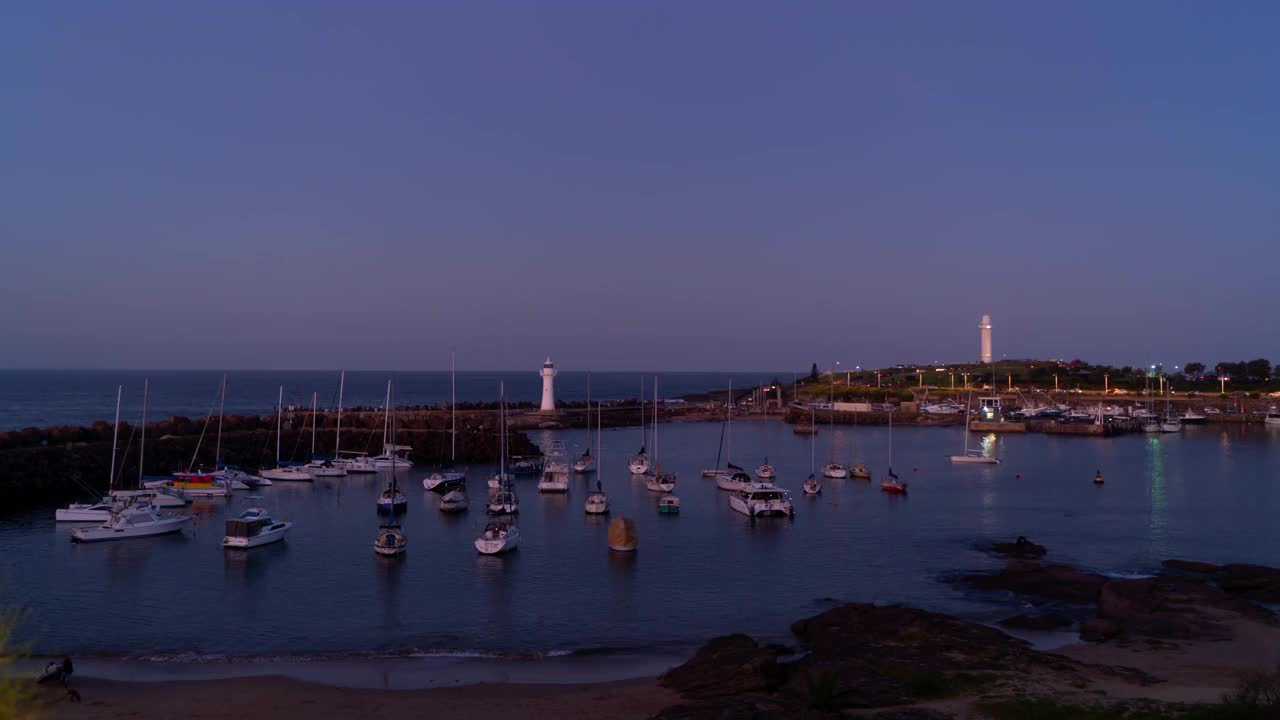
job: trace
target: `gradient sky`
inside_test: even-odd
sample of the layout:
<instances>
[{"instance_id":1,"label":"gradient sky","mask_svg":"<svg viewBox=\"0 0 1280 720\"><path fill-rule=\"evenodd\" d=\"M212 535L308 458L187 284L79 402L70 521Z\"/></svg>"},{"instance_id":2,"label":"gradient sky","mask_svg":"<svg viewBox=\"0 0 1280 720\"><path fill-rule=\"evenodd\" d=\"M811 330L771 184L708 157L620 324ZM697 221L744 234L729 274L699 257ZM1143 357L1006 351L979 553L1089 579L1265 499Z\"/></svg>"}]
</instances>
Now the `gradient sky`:
<instances>
[{"instance_id":1,"label":"gradient sky","mask_svg":"<svg viewBox=\"0 0 1280 720\"><path fill-rule=\"evenodd\" d=\"M0 367L443 368L454 345L471 369L534 367L549 353L565 368L768 369L976 358L978 317L993 315L996 355L1076 357L1117 364L1280 357L1280 82L1280 4L1263 2L550 2L219 2L10 2L0 14Z\"/></svg>"}]
</instances>

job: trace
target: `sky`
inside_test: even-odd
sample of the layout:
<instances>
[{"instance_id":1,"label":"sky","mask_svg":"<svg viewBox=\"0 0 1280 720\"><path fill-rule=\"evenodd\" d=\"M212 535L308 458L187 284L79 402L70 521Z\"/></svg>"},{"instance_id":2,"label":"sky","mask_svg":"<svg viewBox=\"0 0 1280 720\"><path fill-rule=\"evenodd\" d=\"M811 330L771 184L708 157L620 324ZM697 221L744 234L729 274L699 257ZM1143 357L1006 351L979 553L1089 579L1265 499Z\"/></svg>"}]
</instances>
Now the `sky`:
<instances>
[{"instance_id":1,"label":"sky","mask_svg":"<svg viewBox=\"0 0 1280 720\"><path fill-rule=\"evenodd\" d=\"M652 2L484 0L413 2L79 1L0 4L0 368L447 368L452 347L476 370L536 366L548 354L564 369L761 370L977 359L979 317L992 315L997 356L1075 358L1118 364L1280 358L1277 305L1280 270L1280 43L1275 43L1280 4L1263 2Z\"/></svg>"}]
</instances>

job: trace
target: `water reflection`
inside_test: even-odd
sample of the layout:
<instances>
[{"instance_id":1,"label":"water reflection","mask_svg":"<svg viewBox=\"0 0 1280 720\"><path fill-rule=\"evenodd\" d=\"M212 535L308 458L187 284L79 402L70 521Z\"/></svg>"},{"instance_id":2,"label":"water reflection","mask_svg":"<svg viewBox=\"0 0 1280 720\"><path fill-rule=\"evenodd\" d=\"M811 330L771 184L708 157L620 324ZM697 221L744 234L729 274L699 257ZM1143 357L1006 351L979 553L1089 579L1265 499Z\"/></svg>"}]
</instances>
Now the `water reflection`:
<instances>
[{"instance_id":1,"label":"water reflection","mask_svg":"<svg viewBox=\"0 0 1280 720\"><path fill-rule=\"evenodd\" d=\"M1166 495L1166 482L1163 458L1164 449L1160 437L1151 435L1146 441L1150 504L1149 525L1151 532L1150 542L1156 552L1163 555L1167 540Z\"/></svg>"}]
</instances>

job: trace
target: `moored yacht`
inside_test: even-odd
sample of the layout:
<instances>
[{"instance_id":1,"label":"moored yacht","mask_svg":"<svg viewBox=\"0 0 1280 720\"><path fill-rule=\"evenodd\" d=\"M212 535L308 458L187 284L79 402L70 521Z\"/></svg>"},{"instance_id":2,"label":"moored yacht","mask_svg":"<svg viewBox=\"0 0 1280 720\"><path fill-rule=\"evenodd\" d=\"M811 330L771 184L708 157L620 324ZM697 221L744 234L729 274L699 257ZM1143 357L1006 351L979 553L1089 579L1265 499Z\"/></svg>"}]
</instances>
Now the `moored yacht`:
<instances>
[{"instance_id":1,"label":"moored yacht","mask_svg":"<svg viewBox=\"0 0 1280 720\"><path fill-rule=\"evenodd\" d=\"M436 472L429 476L423 480L423 486L425 490L444 493L456 488L465 484L466 478L465 472L449 471L444 472Z\"/></svg>"},{"instance_id":2,"label":"moored yacht","mask_svg":"<svg viewBox=\"0 0 1280 720\"><path fill-rule=\"evenodd\" d=\"M628 468L632 475L643 475L649 472L651 465L645 446L642 446L637 454L632 456L628 462Z\"/></svg>"},{"instance_id":3,"label":"moored yacht","mask_svg":"<svg viewBox=\"0 0 1280 720\"><path fill-rule=\"evenodd\" d=\"M770 483L751 483L729 497L729 504L732 509L754 518L762 516L794 516L794 509L788 492Z\"/></svg>"},{"instance_id":4,"label":"moored yacht","mask_svg":"<svg viewBox=\"0 0 1280 720\"><path fill-rule=\"evenodd\" d=\"M551 446L547 454L540 479L537 486L539 492L544 492L560 493L568 491L569 475L569 466L563 459L566 452L562 441L557 440L552 442Z\"/></svg>"},{"instance_id":5,"label":"moored yacht","mask_svg":"<svg viewBox=\"0 0 1280 720\"><path fill-rule=\"evenodd\" d=\"M407 537L393 515L389 522L379 526L378 532L375 537L374 548L375 553L382 556L396 556L404 554L407 549Z\"/></svg>"},{"instance_id":6,"label":"moored yacht","mask_svg":"<svg viewBox=\"0 0 1280 720\"><path fill-rule=\"evenodd\" d=\"M254 505L241 512L237 518L227 520L223 546L227 548L247 549L284 540L293 523L274 520L265 508ZM261 501L261 497L251 496L246 499L252 504Z\"/></svg>"},{"instance_id":7,"label":"moored yacht","mask_svg":"<svg viewBox=\"0 0 1280 720\"><path fill-rule=\"evenodd\" d=\"M729 491L740 491L750 485L754 482L750 476L741 471L731 473L725 472L717 475L716 480L719 489Z\"/></svg>"},{"instance_id":8,"label":"moored yacht","mask_svg":"<svg viewBox=\"0 0 1280 720\"><path fill-rule=\"evenodd\" d=\"M596 491L589 494L584 503L584 511L588 514L604 514L609 512L609 501L608 497L603 491L601 483L597 482L597 487Z\"/></svg>"},{"instance_id":9,"label":"moored yacht","mask_svg":"<svg viewBox=\"0 0 1280 720\"><path fill-rule=\"evenodd\" d=\"M153 505L145 501L139 501L112 512L108 520L102 526L77 528L72 532L71 541L83 543L127 539L152 536L178 532L191 522L191 516L186 514L172 515L159 512Z\"/></svg>"},{"instance_id":10,"label":"moored yacht","mask_svg":"<svg viewBox=\"0 0 1280 720\"><path fill-rule=\"evenodd\" d=\"M828 463L822 467L822 476L833 479L842 479L848 477L848 471L845 466L839 463Z\"/></svg>"},{"instance_id":11,"label":"moored yacht","mask_svg":"<svg viewBox=\"0 0 1280 720\"><path fill-rule=\"evenodd\" d=\"M765 458L763 463L755 469L755 474L757 478L764 480L772 480L776 474L775 468L768 462L768 458Z\"/></svg>"},{"instance_id":12,"label":"moored yacht","mask_svg":"<svg viewBox=\"0 0 1280 720\"><path fill-rule=\"evenodd\" d=\"M441 511L446 513L461 512L466 510L469 505L469 500L464 487L456 487L444 493L440 498L438 506Z\"/></svg>"},{"instance_id":13,"label":"moored yacht","mask_svg":"<svg viewBox=\"0 0 1280 720\"><path fill-rule=\"evenodd\" d=\"M802 491L808 495L816 495L821 493L822 489L822 483L812 472L802 485Z\"/></svg>"}]
</instances>

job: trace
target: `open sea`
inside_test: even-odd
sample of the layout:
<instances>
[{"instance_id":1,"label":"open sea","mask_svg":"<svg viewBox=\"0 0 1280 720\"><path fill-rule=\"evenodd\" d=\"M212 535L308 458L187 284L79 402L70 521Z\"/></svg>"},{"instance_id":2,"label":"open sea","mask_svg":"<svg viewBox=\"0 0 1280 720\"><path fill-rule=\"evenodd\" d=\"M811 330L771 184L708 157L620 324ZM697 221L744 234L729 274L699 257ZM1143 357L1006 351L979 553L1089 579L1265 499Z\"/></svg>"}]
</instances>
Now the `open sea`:
<instances>
[{"instance_id":1,"label":"open sea","mask_svg":"<svg viewBox=\"0 0 1280 720\"><path fill-rule=\"evenodd\" d=\"M112 420L117 386L123 384L122 421L140 418L144 379L150 379L149 419L180 415L194 418L216 413L222 371L138 370L114 371L83 370L0 370L0 431L60 425L87 425L96 420ZM284 387L285 405L309 406L314 391L322 408L337 407L339 383L338 371L285 371L237 371L228 373L227 414L270 414L276 403L280 386ZM446 371L347 371L343 396L344 407L382 407L388 380L394 380L397 406L424 406L450 402L450 373ZM589 383L592 400L608 401L639 397L643 378L646 398L651 398L653 373L560 371L554 381L557 401L586 401ZM541 401L542 380L537 368L525 371L472 372L460 370L456 375L457 402L497 402L500 382L504 382L508 403ZM726 388L731 379L737 388L756 386L778 379L792 380L792 373L757 372L735 373L701 372L659 372L661 397L672 398Z\"/></svg>"},{"instance_id":2,"label":"open sea","mask_svg":"<svg viewBox=\"0 0 1280 720\"><path fill-rule=\"evenodd\" d=\"M233 657L298 663L320 658L497 656L522 658L579 657L602 652L679 656L713 636L736 631L785 640L789 622L843 601L900 602L989 621L1018 611L1012 597L957 588L950 576L999 566L980 546L1024 534L1050 548L1050 559L1118 575L1152 573L1166 557L1280 565L1280 431L1254 427L1200 425L1172 435L1087 438L1031 434L972 438L1005 461L1000 466L952 466L944 456L961 450L962 428L893 428L894 467L911 485L909 497L887 496L877 486L888 463L889 429L883 426L822 428L813 443L779 422L743 421L732 424L732 459L751 469L767 456L797 504L796 518L751 520L728 509L727 494L699 472L715 463L722 427L714 423L661 426L661 463L678 472L683 511L675 517L656 514L656 496L625 471L626 458L641 444L639 427L604 431L601 481L613 502L613 515L635 518L641 547L631 555L606 548L607 519L584 515L582 504L597 476L574 476L568 495L538 495L534 478L519 480L521 546L507 557L478 557L471 543L484 524L485 482L493 466L472 466L468 478L472 509L455 517L436 510L437 495L421 489L427 467L401 474L410 502L404 522L409 553L399 560L376 557L371 546L379 521L373 502L386 477L360 476L272 486L261 491L269 508L296 524L285 543L244 552L221 549L223 520L244 504L244 492L229 500L196 501L196 527L179 535L90 545L69 543L71 527L53 522L53 506L0 514L0 599L31 611L23 634L37 653L207 663ZM820 497L799 493L813 454L819 466L828 458L869 463L878 481L828 480ZM534 432L535 442L561 440L576 454L589 440L584 430ZM258 380L268 406L275 375ZM379 379L372 376L362 391L375 401ZM599 392L622 395L622 381ZM45 415L75 420L65 408ZM1106 477L1102 487L1091 482L1097 469ZM421 398L435 397L424 380Z\"/></svg>"}]
</instances>

